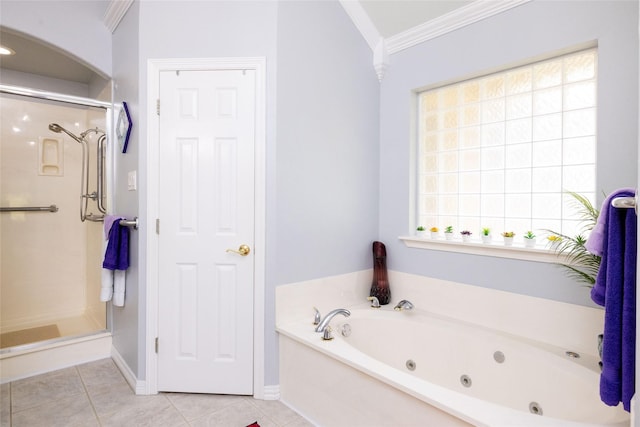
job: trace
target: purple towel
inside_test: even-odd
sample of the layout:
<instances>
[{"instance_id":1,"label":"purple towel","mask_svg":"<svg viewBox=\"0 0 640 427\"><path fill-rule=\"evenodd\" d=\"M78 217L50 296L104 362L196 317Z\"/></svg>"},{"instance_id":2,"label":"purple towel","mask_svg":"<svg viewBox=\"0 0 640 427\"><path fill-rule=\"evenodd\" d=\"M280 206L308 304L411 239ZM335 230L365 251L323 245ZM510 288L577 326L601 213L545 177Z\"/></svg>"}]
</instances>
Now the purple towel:
<instances>
[{"instance_id":1,"label":"purple towel","mask_svg":"<svg viewBox=\"0 0 640 427\"><path fill-rule=\"evenodd\" d=\"M635 367L635 304L637 218L633 209L615 208L609 204L602 209L607 211L606 222L603 235L602 260L595 284L591 291L591 297L594 302L605 307L604 326L604 336L602 348L602 371L600 379L600 397L606 405L615 406L622 402L626 411L630 411L630 401L634 393ZM634 192L620 191L615 193L616 197L634 196Z\"/></svg>"},{"instance_id":2,"label":"purple towel","mask_svg":"<svg viewBox=\"0 0 640 427\"><path fill-rule=\"evenodd\" d=\"M107 240L109 239L109 234L113 225L114 222L119 219L123 219L122 217L114 215L105 215L105 216L103 220L104 228L104 239Z\"/></svg>"},{"instance_id":3,"label":"purple towel","mask_svg":"<svg viewBox=\"0 0 640 427\"><path fill-rule=\"evenodd\" d=\"M116 219L111 227L109 234L109 239L103 263L103 268L111 270L126 270L129 266L129 253L128 249L129 243L129 228L125 226L120 226L120 219Z\"/></svg>"}]
</instances>

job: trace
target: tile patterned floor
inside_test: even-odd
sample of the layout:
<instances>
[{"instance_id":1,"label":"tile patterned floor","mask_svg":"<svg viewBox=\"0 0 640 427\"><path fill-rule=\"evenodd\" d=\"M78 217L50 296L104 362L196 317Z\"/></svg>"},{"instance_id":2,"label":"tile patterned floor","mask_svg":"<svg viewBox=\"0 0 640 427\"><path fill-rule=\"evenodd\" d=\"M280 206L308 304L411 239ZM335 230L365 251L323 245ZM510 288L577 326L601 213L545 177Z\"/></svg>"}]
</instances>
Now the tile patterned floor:
<instances>
[{"instance_id":1,"label":"tile patterned floor","mask_svg":"<svg viewBox=\"0 0 640 427\"><path fill-rule=\"evenodd\" d=\"M1 406L0 427L63 427L115 426L122 427L137 426L162 427L186 426L201 427L243 427L257 421L261 427L312 427L309 422L280 402L256 400L249 396L207 395L199 394L165 393L149 396L136 396L131 389L112 360L105 359L98 361L0 385L0 402Z\"/></svg>"}]
</instances>

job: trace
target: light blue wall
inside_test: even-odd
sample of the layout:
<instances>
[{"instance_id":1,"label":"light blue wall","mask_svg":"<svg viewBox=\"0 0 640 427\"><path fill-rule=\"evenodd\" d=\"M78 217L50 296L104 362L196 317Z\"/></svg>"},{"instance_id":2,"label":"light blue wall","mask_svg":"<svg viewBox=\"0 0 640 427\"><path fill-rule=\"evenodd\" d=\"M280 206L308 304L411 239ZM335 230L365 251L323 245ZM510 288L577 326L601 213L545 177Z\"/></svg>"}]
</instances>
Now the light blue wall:
<instances>
[{"instance_id":1,"label":"light blue wall","mask_svg":"<svg viewBox=\"0 0 640 427\"><path fill-rule=\"evenodd\" d=\"M381 87L380 194L380 239L387 243L390 269L584 305L591 305L587 288L568 280L563 270L555 265L406 248L396 237L410 233L409 191L411 154L409 147L411 125L410 119L412 91L425 86L458 79L588 42L597 41L599 49L598 105L598 162L597 191L609 192L620 187L635 187L637 181L638 53L638 4L634 1L532 1L509 11L392 55L391 64Z\"/></svg>"},{"instance_id":2,"label":"light blue wall","mask_svg":"<svg viewBox=\"0 0 640 427\"><path fill-rule=\"evenodd\" d=\"M132 131L126 154L121 152L121 148L117 147L115 157L115 200L114 213L130 218L139 217L144 218L144 204L141 196L145 188L142 171L140 168L142 147L145 140L141 137L143 123L139 99L139 36L138 31L139 5L136 1L131 7L113 34L113 60L114 104L126 101L133 121ZM144 342L146 338L145 301L146 283L144 279L145 268L142 260L145 254L140 249L144 244L148 228L145 223L139 230L130 231L130 267L127 272L125 307L112 307L112 320L113 344L133 372L137 373L139 379L145 379L145 351ZM127 191L127 176L130 171L136 171L138 179L138 191Z\"/></svg>"},{"instance_id":3,"label":"light blue wall","mask_svg":"<svg viewBox=\"0 0 640 427\"><path fill-rule=\"evenodd\" d=\"M379 84L373 67L371 50L339 4L333 1L305 2L285 1L279 4L278 28L277 180L275 189L277 204L276 218L277 236L274 247L277 255L272 277L276 285L351 272L370 267L371 242L377 238L378 168L378 122Z\"/></svg>"}]
</instances>

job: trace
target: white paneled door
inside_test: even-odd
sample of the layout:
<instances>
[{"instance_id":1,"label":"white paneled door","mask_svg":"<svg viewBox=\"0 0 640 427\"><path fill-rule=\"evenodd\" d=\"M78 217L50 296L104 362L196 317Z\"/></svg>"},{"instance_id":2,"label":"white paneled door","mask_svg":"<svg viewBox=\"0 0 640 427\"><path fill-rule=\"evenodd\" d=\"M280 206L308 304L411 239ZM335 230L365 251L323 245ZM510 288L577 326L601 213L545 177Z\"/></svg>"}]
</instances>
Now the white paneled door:
<instances>
[{"instance_id":1,"label":"white paneled door","mask_svg":"<svg viewBox=\"0 0 640 427\"><path fill-rule=\"evenodd\" d=\"M253 394L254 200L255 86L255 70L220 70L216 71L161 71L160 76L159 250L158 325L158 391L236 394Z\"/></svg>"}]
</instances>

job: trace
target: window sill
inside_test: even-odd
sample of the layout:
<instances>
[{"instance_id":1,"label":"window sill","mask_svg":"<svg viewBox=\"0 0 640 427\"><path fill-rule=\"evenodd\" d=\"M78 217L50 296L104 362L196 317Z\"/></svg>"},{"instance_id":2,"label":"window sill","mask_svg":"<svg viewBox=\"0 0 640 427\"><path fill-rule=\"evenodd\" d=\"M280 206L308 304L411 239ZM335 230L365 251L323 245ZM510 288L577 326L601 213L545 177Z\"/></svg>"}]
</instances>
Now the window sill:
<instances>
[{"instance_id":1,"label":"window sill","mask_svg":"<svg viewBox=\"0 0 640 427\"><path fill-rule=\"evenodd\" d=\"M552 250L545 248L525 248L522 243L515 243L511 246L506 246L500 241L496 241L489 243L483 243L479 241L463 242L459 240L448 240L441 238L436 239L428 238L422 238L414 236L400 236L399 239L403 241L406 246L411 248L437 250L441 251L488 256L506 258L538 262L553 263L562 262L562 258Z\"/></svg>"}]
</instances>

